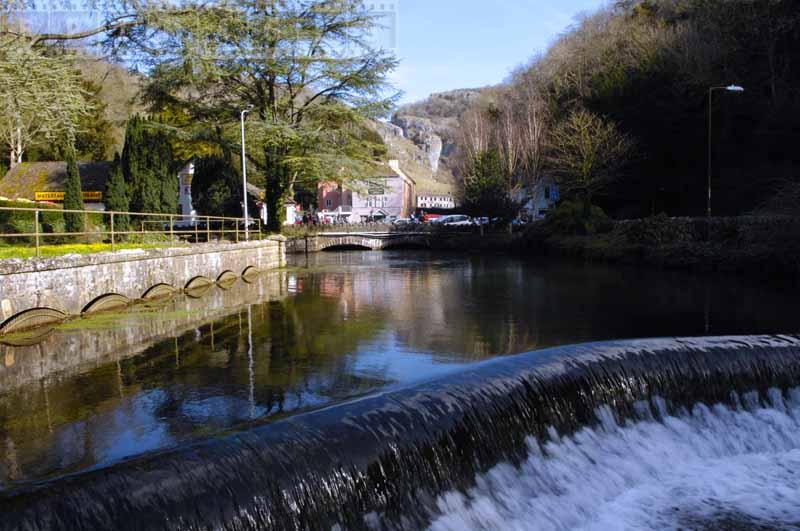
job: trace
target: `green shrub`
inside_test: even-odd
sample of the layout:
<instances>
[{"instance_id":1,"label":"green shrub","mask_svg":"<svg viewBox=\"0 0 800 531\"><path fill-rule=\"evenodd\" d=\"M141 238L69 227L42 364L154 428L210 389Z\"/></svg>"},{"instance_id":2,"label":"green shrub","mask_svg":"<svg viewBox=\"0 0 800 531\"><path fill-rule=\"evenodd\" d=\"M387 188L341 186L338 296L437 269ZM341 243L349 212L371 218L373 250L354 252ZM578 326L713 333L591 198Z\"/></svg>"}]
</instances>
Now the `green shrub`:
<instances>
[{"instance_id":1,"label":"green shrub","mask_svg":"<svg viewBox=\"0 0 800 531\"><path fill-rule=\"evenodd\" d=\"M545 224L551 233L567 235L586 235L610 232L613 228L613 222L600 207L592 206L588 218L585 214L584 204L577 201L563 201L546 216Z\"/></svg>"}]
</instances>

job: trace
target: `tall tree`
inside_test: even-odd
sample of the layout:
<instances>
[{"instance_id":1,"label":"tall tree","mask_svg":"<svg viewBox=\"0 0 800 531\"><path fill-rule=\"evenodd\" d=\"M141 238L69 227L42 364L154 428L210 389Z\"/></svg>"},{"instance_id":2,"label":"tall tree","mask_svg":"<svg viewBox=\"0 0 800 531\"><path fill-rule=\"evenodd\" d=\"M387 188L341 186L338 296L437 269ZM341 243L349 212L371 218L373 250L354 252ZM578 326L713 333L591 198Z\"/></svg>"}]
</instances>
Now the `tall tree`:
<instances>
[{"instance_id":1,"label":"tall tree","mask_svg":"<svg viewBox=\"0 0 800 531\"><path fill-rule=\"evenodd\" d=\"M67 145L66 152L66 175L64 205L64 210L83 210L84 206L82 194L82 185L77 162L75 158L75 152L73 147ZM66 212L64 216L66 232L80 232L84 231L84 216L80 213L72 213Z\"/></svg>"},{"instance_id":2,"label":"tall tree","mask_svg":"<svg viewBox=\"0 0 800 531\"><path fill-rule=\"evenodd\" d=\"M208 156L196 160L194 174L192 182L192 203L199 214L205 215L238 217L242 216L241 198L243 193L241 175L235 169L229 158L220 156Z\"/></svg>"},{"instance_id":3,"label":"tall tree","mask_svg":"<svg viewBox=\"0 0 800 531\"><path fill-rule=\"evenodd\" d=\"M568 115L565 120L557 125L551 133L549 163L550 167L557 177L559 185L564 194L576 196L583 203L585 216L590 213L593 198L607 187L611 182L619 177L619 172L632 154L634 144L627 136L620 132L614 123L585 110L575 110Z\"/></svg>"},{"instance_id":4,"label":"tall tree","mask_svg":"<svg viewBox=\"0 0 800 531\"><path fill-rule=\"evenodd\" d=\"M169 135L164 132L160 124L149 122L136 115L129 120L126 130L126 136L121 161L122 170L127 186L131 212L173 213L177 211L178 184L176 168L173 158Z\"/></svg>"},{"instance_id":5,"label":"tall tree","mask_svg":"<svg viewBox=\"0 0 800 531\"><path fill-rule=\"evenodd\" d=\"M104 197L106 209L110 211L121 212L127 212L131 209L120 157L117 154L111 168L111 172L107 183ZM124 231L128 229L130 224L130 220L128 214L119 214L114 217L115 230Z\"/></svg>"},{"instance_id":6,"label":"tall tree","mask_svg":"<svg viewBox=\"0 0 800 531\"><path fill-rule=\"evenodd\" d=\"M472 159L470 168L464 179L464 209L474 216L486 216L492 218L510 219L515 213L512 200L509 195L508 176L505 170L502 158L497 149L491 148L475 155Z\"/></svg>"},{"instance_id":7,"label":"tall tree","mask_svg":"<svg viewBox=\"0 0 800 531\"><path fill-rule=\"evenodd\" d=\"M232 0L223 8L198 4L177 26L162 25L161 46L146 95L155 112L168 105L188 114L197 134L212 136L217 143L238 151L238 120L242 109L252 108L247 125L249 177L265 180L270 213L282 212L280 205L296 183L327 179L353 178L365 173L373 152L359 128L365 117L386 113L394 100L388 93L387 75L397 64L392 56L367 45L367 34L374 24L373 17L366 12L360 0ZM270 216L270 229L280 230L280 216Z\"/></svg>"}]
</instances>

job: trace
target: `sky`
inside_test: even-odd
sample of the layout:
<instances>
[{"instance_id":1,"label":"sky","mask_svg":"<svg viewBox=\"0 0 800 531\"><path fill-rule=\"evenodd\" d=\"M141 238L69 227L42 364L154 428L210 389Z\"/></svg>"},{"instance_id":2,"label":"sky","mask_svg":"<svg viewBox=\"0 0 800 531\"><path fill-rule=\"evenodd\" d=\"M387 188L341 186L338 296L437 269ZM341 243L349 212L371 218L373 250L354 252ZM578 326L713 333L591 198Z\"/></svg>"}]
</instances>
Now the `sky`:
<instances>
[{"instance_id":1,"label":"sky","mask_svg":"<svg viewBox=\"0 0 800 531\"><path fill-rule=\"evenodd\" d=\"M607 4L606 0L370 0L364 3L394 4L397 12L396 39L395 53L402 62L391 78L396 87L404 92L402 103L425 99L430 93L460 88L473 88L496 84L504 80L515 67L525 63L537 53L545 51L550 43L573 23L577 15L583 12L593 12Z\"/></svg>"}]
</instances>

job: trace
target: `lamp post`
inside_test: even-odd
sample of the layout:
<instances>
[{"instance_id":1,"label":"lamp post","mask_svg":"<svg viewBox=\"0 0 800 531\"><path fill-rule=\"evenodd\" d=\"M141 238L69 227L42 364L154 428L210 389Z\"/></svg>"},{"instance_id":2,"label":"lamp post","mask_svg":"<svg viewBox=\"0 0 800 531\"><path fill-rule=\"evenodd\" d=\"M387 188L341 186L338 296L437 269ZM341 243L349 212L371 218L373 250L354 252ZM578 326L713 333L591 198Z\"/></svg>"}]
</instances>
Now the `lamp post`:
<instances>
[{"instance_id":1,"label":"lamp post","mask_svg":"<svg viewBox=\"0 0 800 531\"><path fill-rule=\"evenodd\" d=\"M245 240L249 242L249 217L247 199L247 185L246 162L246 155L245 132L244 120L245 116L254 107L250 105L240 113L241 130L242 143L241 145L242 149L241 158L243 182L243 208L245 223Z\"/></svg>"},{"instance_id":2,"label":"lamp post","mask_svg":"<svg viewBox=\"0 0 800 531\"><path fill-rule=\"evenodd\" d=\"M712 211L711 208L712 186L712 96L714 91L721 90L732 92L744 92L744 88L737 85L731 85L727 86L709 87L709 106L708 113L709 117L708 130L708 160L707 205L707 219L710 221Z\"/></svg>"}]
</instances>

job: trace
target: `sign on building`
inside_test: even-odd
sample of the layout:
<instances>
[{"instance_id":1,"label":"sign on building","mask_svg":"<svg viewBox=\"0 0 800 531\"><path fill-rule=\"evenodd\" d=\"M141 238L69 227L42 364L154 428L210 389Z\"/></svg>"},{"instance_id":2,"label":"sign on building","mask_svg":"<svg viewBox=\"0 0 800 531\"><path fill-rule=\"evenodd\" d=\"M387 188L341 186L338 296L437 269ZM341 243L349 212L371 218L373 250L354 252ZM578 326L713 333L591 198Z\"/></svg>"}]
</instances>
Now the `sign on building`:
<instances>
[{"instance_id":1,"label":"sign on building","mask_svg":"<svg viewBox=\"0 0 800 531\"><path fill-rule=\"evenodd\" d=\"M64 202L65 191L36 191L34 194L34 201L57 201ZM84 201L101 201L103 198L103 193L99 191L83 191L82 196Z\"/></svg>"}]
</instances>

